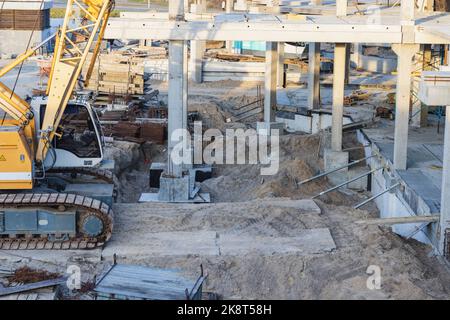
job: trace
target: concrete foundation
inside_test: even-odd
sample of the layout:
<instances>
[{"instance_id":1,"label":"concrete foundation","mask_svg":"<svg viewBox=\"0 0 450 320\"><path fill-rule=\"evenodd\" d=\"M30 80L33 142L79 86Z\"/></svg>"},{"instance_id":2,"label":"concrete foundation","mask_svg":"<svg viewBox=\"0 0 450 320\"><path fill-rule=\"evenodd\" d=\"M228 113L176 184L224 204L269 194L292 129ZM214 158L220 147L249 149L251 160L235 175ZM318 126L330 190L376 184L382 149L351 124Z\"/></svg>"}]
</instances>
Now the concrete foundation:
<instances>
[{"instance_id":1,"label":"concrete foundation","mask_svg":"<svg viewBox=\"0 0 450 320\"><path fill-rule=\"evenodd\" d=\"M257 133L261 135L271 135L273 129L274 130L278 130L278 134L280 135L284 134L285 124L282 122L258 122L257 125Z\"/></svg>"},{"instance_id":2,"label":"concrete foundation","mask_svg":"<svg viewBox=\"0 0 450 320\"><path fill-rule=\"evenodd\" d=\"M166 177L163 172L160 178L160 188L158 198L160 201L169 202L175 202L186 201L191 198L191 192L192 188L190 180L188 175L181 177Z\"/></svg>"},{"instance_id":3,"label":"concrete foundation","mask_svg":"<svg viewBox=\"0 0 450 320\"><path fill-rule=\"evenodd\" d=\"M327 171L343 166L349 163L349 153L340 151L334 151L330 149L324 149L324 170ZM332 184L336 185L344 182L349 179L348 171L348 167L328 175L328 179Z\"/></svg>"}]
</instances>

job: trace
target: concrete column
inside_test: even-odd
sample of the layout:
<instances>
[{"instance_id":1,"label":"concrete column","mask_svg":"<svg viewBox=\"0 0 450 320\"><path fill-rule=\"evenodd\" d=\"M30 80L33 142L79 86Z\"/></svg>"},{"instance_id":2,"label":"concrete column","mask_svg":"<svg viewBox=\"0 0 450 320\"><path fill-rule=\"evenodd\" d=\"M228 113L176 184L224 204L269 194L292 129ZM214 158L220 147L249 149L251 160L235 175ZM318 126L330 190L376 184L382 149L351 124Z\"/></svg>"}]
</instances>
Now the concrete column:
<instances>
[{"instance_id":1,"label":"concrete column","mask_svg":"<svg viewBox=\"0 0 450 320\"><path fill-rule=\"evenodd\" d=\"M277 75L277 86L280 88L284 87L284 48L285 44L283 43L278 43L278 56Z\"/></svg>"},{"instance_id":2,"label":"concrete column","mask_svg":"<svg viewBox=\"0 0 450 320\"><path fill-rule=\"evenodd\" d=\"M264 123L272 123L275 119L276 102L277 82L277 76L278 54L278 42L267 42L266 47L265 78L264 107Z\"/></svg>"},{"instance_id":3,"label":"concrete column","mask_svg":"<svg viewBox=\"0 0 450 320\"><path fill-rule=\"evenodd\" d=\"M334 56L334 66L333 68L334 72L333 77L333 93L332 116L332 137L331 146L333 151L342 151L342 137L343 121L344 99L345 80L346 50L346 43L336 43L335 47Z\"/></svg>"},{"instance_id":4,"label":"concrete column","mask_svg":"<svg viewBox=\"0 0 450 320\"><path fill-rule=\"evenodd\" d=\"M351 44L347 44L346 47L346 53L345 70L345 83L346 85L349 84L350 74L350 62L351 48Z\"/></svg>"},{"instance_id":5,"label":"concrete column","mask_svg":"<svg viewBox=\"0 0 450 320\"><path fill-rule=\"evenodd\" d=\"M308 69L309 67L308 76L308 109L316 109L320 108L320 43L309 43L309 52Z\"/></svg>"},{"instance_id":6,"label":"concrete column","mask_svg":"<svg viewBox=\"0 0 450 320\"><path fill-rule=\"evenodd\" d=\"M174 163L171 156L171 152L178 143L171 140L172 133L176 130L186 128L186 118L187 104L186 106L187 94L186 90L187 88L186 50L186 43L183 41L169 41L169 73L168 96L168 166L167 171L170 176L177 177L182 177L183 169L183 165L179 163ZM178 20L184 18L184 5L183 0L170 0L169 5L169 20Z\"/></svg>"},{"instance_id":7,"label":"concrete column","mask_svg":"<svg viewBox=\"0 0 450 320\"><path fill-rule=\"evenodd\" d=\"M427 105L422 103L417 97L413 97L414 100L412 106L412 110L411 125L414 127L422 127L427 126L428 122L428 113L429 109ZM416 65L424 71L433 70L430 66L432 57L431 47L430 43L422 46L422 50L420 55L416 55L416 58L420 61L416 61ZM419 86L420 78L415 76L414 81L414 90L417 96Z\"/></svg>"},{"instance_id":8,"label":"concrete column","mask_svg":"<svg viewBox=\"0 0 450 320\"><path fill-rule=\"evenodd\" d=\"M226 13L230 13L234 11L233 10L234 0L226 0L225 7L225 9ZM226 48L228 52L231 52L232 50L232 41L226 41Z\"/></svg>"},{"instance_id":9,"label":"concrete column","mask_svg":"<svg viewBox=\"0 0 450 320\"><path fill-rule=\"evenodd\" d=\"M408 135L409 115L411 94L412 68L412 58L418 49L418 45L412 44L393 44L392 47L398 56L397 73L396 98L395 121L394 148L394 167L399 170L406 170L407 166L407 149Z\"/></svg>"},{"instance_id":10,"label":"concrete column","mask_svg":"<svg viewBox=\"0 0 450 320\"><path fill-rule=\"evenodd\" d=\"M444 146L443 167L442 174L441 201L440 226L440 237L439 250L442 255L447 254L444 252L445 246L446 248L445 242L450 245L449 240L446 239L446 234L450 237L450 195L450 129L450 106L446 107L445 127ZM450 257L447 256L448 260Z\"/></svg>"},{"instance_id":11,"label":"concrete column","mask_svg":"<svg viewBox=\"0 0 450 320\"><path fill-rule=\"evenodd\" d=\"M339 16L346 16L347 14L347 5L348 7L347 1L349 0L336 0L336 15Z\"/></svg>"},{"instance_id":12,"label":"concrete column","mask_svg":"<svg viewBox=\"0 0 450 320\"><path fill-rule=\"evenodd\" d=\"M414 20L415 6L415 1L413 0L401 0L401 13L400 11L401 21L402 23L406 22L410 22Z\"/></svg>"},{"instance_id":13,"label":"concrete column","mask_svg":"<svg viewBox=\"0 0 450 320\"><path fill-rule=\"evenodd\" d=\"M202 83L202 78L203 56L206 49L206 42L198 40L190 40L190 60L189 64L190 74L190 80L191 80L197 83ZM191 13L196 14L200 14L205 12L206 7L206 3L202 0L196 2L196 5L191 6Z\"/></svg>"},{"instance_id":14,"label":"concrete column","mask_svg":"<svg viewBox=\"0 0 450 320\"><path fill-rule=\"evenodd\" d=\"M360 43L354 43L354 50L353 54L357 69L361 67L361 62L362 48L362 44Z\"/></svg>"}]
</instances>

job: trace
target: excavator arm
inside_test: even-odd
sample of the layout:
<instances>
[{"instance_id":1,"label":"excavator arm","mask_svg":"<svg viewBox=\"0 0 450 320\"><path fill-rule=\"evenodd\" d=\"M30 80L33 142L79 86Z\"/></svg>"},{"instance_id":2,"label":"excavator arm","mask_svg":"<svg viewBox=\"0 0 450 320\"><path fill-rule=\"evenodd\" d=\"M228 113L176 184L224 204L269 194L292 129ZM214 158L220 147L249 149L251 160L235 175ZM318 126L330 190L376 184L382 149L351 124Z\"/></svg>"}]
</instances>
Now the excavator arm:
<instances>
[{"instance_id":1,"label":"excavator arm","mask_svg":"<svg viewBox=\"0 0 450 320\"><path fill-rule=\"evenodd\" d=\"M42 125L35 157L37 162L43 163L48 151L49 147L59 125L65 109L71 97L79 79L84 64L89 53L92 49L93 53L86 77L85 82L88 81L98 54L108 20L114 4L114 0L68 0L67 7L63 24L57 34L52 66L47 88L48 100Z\"/></svg>"}]
</instances>

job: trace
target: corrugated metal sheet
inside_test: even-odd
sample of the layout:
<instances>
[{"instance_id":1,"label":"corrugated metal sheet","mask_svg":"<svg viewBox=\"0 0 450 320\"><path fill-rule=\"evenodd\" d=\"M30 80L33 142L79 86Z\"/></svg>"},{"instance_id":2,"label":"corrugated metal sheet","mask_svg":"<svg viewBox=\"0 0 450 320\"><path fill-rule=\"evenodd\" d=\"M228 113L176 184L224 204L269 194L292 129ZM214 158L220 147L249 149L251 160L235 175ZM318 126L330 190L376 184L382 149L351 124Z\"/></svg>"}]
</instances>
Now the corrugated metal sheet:
<instances>
[{"instance_id":1,"label":"corrugated metal sheet","mask_svg":"<svg viewBox=\"0 0 450 320\"><path fill-rule=\"evenodd\" d=\"M98 283L95 290L100 298L123 299L169 300L186 300L185 289L191 290L195 286L195 281L186 278L180 272L176 270L159 269L155 268L131 265L114 265Z\"/></svg>"}]
</instances>

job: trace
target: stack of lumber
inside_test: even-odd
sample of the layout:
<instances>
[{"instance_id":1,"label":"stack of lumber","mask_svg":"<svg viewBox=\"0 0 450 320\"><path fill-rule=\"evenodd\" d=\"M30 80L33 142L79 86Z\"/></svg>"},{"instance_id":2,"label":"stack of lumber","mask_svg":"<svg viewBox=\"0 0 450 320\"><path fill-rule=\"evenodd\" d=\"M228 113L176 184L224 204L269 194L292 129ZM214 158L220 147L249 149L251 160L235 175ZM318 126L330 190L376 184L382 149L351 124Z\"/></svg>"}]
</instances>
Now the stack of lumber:
<instances>
[{"instance_id":1,"label":"stack of lumber","mask_svg":"<svg viewBox=\"0 0 450 320\"><path fill-rule=\"evenodd\" d=\"M107 54L100 54L97 59L88 85L86 89L92 90L99 93L107 94L130 95L135 95L144 94L146 88L144 78L144 58L136 55L123 52L115 52ZM85 76L92 57L92 55L89 55L83 69L83 77Z\"/></svg>"},{"instance_id":2,"label":"stack of lumber","mask_svg":"<svg viewBox=\"0 0 450 320\"><path fill-rule=\"evenodd\" d=\"M50 27L50 10L24 10L4 9L0 10L0 29L27 30L43 30Z\"/></svg>"}]
</instances>

